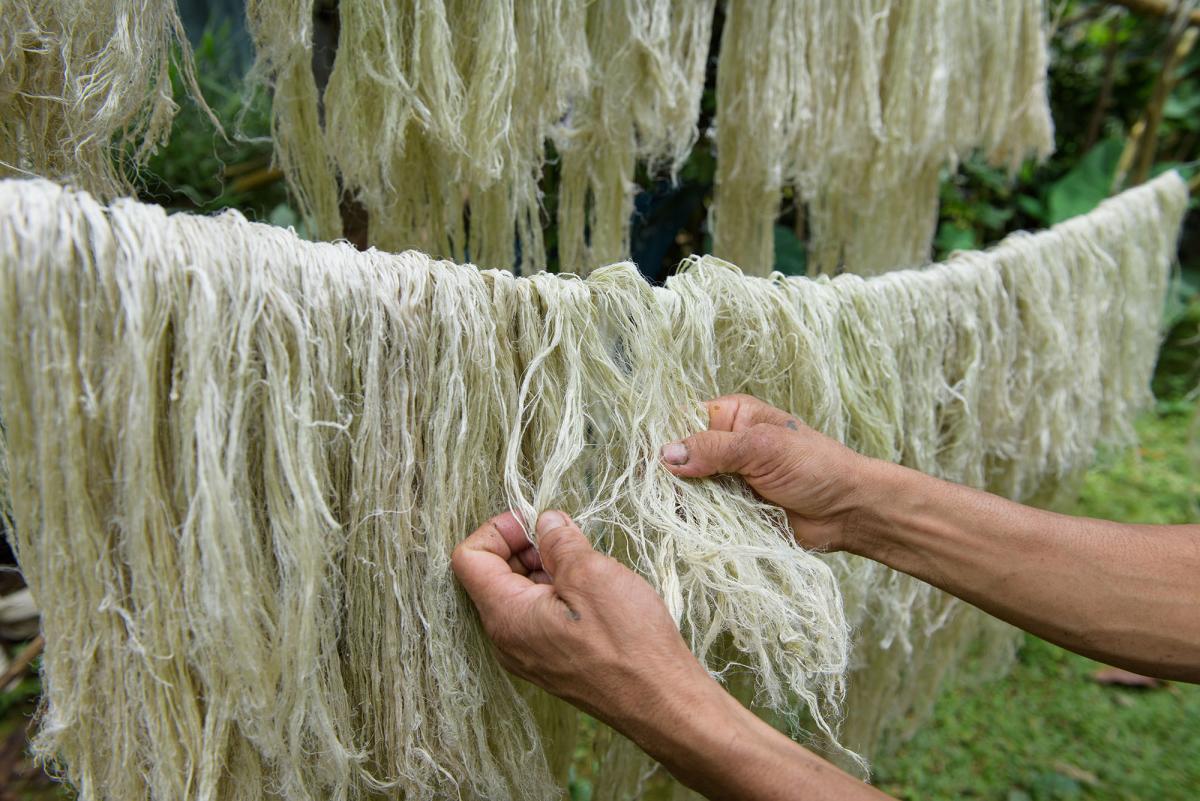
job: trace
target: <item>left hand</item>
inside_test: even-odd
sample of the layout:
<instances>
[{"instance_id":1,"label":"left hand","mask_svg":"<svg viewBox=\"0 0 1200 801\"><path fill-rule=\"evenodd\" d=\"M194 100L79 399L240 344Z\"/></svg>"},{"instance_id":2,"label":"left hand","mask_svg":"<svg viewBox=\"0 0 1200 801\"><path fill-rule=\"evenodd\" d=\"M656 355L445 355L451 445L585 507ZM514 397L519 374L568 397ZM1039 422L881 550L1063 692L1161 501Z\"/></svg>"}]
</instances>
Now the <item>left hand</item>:
<instances>
[{"instance_id":1,"label":"left hand","mask_svg":"<svg viewBox=\"0 0 1200 801\"><path fill-rule=\"evenodd\" d=\"M691 654L662 601L647 582L616 561L595 551L576 525L562 512L544 512L537 522L538 548L533 548L512 513L501 514L484 524L454 550L451 566L476 605L503 667L572 703L621 732L667 768L679 781L707 798L792 799L802 792L810 798L879 799L884 796L811 754L755 716L722 689Z\"/></svg>"},{"instance_id":2,"label":"left hand","mask_svg":"<svg viewBox=\"0 0 1200 801\"><path fill-rule=\"evenodd\" d=\"M666 711L662 707L720 689L689 650L661 598L645 580L613 559L595 551L576 525L563 512L547 511L537 521L539 547L535 549L510 511L487 521L456 548L451 559L453 570L478 608L485 631L496 647L498 659L506 669L622 730L637 730Z\"/></svg>"}]
</instances>

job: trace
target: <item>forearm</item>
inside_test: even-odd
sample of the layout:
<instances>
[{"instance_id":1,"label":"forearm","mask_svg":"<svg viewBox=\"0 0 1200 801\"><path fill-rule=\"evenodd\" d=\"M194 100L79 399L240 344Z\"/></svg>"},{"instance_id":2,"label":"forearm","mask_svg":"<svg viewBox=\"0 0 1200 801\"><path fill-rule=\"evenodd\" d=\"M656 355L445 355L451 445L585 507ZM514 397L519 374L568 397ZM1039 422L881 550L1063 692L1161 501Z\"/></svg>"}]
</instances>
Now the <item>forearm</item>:
<instances>
[{"instance_id":1,"label":"forearm","mask_svg":"<svg viewBox=\"0 0 1200 801\"><path fill-rule=\"evenodd\" d=\"M657 702L642 703L618 720L609 721L665 767L682 783L710 799L744 799L751 801L845 799L849 801L882 799L887 797L795 743L750 712L706 675L702 680L661 684Z\"/></svg>"},{"instance_id":2,"label":"forearm","mask_svg":"<svg viewBox=\"0 0 1200 801\"><path fill-rule=\"evenodd\" d=\"M990 494L931 478L898 466L872 460L865 476L863 499L846 540L851 550L935 585L1008 622L1076 652L1147 674L1200 682L1200 526L1137 526L1066 516L1022 506Z\"/></svg>"}]
</instances>

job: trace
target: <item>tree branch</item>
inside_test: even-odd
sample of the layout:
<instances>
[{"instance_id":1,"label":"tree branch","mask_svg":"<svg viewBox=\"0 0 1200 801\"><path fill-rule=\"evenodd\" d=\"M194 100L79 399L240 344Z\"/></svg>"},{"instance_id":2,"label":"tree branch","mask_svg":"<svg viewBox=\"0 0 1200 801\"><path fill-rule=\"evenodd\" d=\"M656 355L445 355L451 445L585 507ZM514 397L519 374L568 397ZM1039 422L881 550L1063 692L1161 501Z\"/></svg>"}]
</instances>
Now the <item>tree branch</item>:
<instances>
[{"instance_id":1,"label":"tree branch","mask_svg":"<svg viewBox=\"0 0 1200 801\"><path fill-rule=\"evenodd\" d=\"M1165 17L1173 15L1174 11L1172 4L1164 0L1108 0L1109 3L1122 6L1137 14L1150 16ZM1200 26L1200 10L1193 10L1188 16L1188 25Z\"/></svg>"},{"instance_id":2,"label":"tree branch","mask_svg":"<svg viewBox=\"0 0 1200 801\"><path fill-rule=\"evenodd\" d=\"M1167 42L1170 48L1165 58L1162 69L1157 77L1150 102L1145 113L1146 126L1139 141L1138 151L1134 163L1132 184L1137 185L1145 181L1153 165L1157 149L1158 131L1162 121L1165 104L1176 84L1176 73L1178 65L1186 58L1195 44L1198 34L1197 29L1185 28L1178 37L1174 37Z\"/></svg>"},{"instance_id":3,"label":"tree branch","mask_svg":"<svg viewBox=\"0 0 1200 801\"><path fill-rule=\"evenodd\" d=\"M8 669L0 677L0 692L15 680L21 677L32 662L42 651L45 643L43 635L39 633L22 651L12 662Z\"/></svg>"}]
</instances>

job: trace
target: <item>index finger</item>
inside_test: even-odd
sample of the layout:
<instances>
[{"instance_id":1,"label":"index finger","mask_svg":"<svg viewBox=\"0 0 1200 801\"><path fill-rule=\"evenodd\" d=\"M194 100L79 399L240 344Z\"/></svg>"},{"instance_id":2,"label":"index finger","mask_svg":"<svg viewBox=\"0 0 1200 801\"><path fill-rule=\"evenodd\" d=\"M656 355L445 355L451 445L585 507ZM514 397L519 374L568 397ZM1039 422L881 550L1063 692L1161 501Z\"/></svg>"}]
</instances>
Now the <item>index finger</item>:
<instances>
[{"instance_id":1,"label":"index finger","mask_svg":"<svg viewBox=\"0 0 1200 801\"><path fill-rule=\"evenodd\" d=\"M706 402L710 431L722 431L737 432L761 423L770 424L794 428L798 425L795 417L750 395L739 394L722 396Z\"/></svg>"},{"instance_id":2,"label":"index finger","mask_svg":"<svg viewBox=\"0 0 1200 801\"><path fill-rule=\"evenodd\" d=\"M457 546L452 557L452 569L482 614L486 615L536 585L528 576L515 572L508 561L530 546L522 527L511 512L506 512L487 521Z\"/></svg>"}]
</instances>

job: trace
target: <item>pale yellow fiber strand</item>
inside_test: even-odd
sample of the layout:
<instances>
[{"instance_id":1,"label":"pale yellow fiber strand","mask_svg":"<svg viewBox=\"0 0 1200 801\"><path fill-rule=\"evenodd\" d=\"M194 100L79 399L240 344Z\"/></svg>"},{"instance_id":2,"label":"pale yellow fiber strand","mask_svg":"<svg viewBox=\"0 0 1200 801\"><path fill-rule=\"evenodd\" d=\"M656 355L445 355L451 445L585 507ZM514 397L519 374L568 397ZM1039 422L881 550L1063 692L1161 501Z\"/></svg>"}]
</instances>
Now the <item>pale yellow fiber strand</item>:
<instances>
[{"instance_id":1,"label":"pale yellow fiber strand","mask_svg":"<svg viewBox=\"0 0 1200 801\"><path fill-rule=\"evenodd\" d=\"M896 677L897 665L931 647L955 660L974 625L936 591L860 559L809 554L790 544L782 517L731 480L678 481L658 465L658 445L703 425L699 401L720 392L751 391L864 452L1020 499L1038 498L1082 470L1099 444L1130 441L1132 414L1146 402L1165 282L1187 196L1182 180L1170 173L1045 233L1013 235L995 249L869 280L752 279L714 258L696 259L663 288L651 289L628 263L600 269L586 280L544 274L528 277L336 244L314 244L232 213L202 219L124 200L105 208L88 196L39 181L0 182L0 389L19 561L43 611L45 707L35 749L58 762L83 799L362 799L388 793L414 798L558 799L576 729L572 709L510 679L498 666L448 563L452 545L496 510L570 509L597 546L640 571L661 594L700 659L780 725L805 728L830 749L844 710L848 744L865 748L932 691L926 669ZM602 787L644 788L654 767L619 739L601 735ZM857 705L890 691L887 711Z\"/></svg>"},{"instance_id":2,"label":"pale yellow fiber strand","mask_svg":"<svg viewBox=\"0 0 1200 801\"><path fill-rule=\"evenodd\" d=\"M555 143L563 158L558 205L559 260L562 271L584 273L595 267L628 258L631 217L636 190L635 169L640 160L654 173L664 166L672 177L682 165L698 135L697 125L716 0L617 0L588 7L587 36L591 65L589 91L572 105L571 112L555 134Z\"/></svg>"},{"instance_id":3,"label":"pale yellow fiber strand","mask_svg":"<svg viewBox=\"0 0 1200 801\"><path fill-rule=\"evenodd\" d=\"M695 141L716 0L540 0L481 3L474 0L362 0L338 6L338 46L327 86L320 90L313 73L313 0L249 0L246 14L258 49L254 77L272 89L275 150L297 204L319 239L340 238L345 203L359 203L367 216L369 242L388 249L418 248L431 254L529 273L557 261L564 271L580 272L627 257L637 168L670 177L679 169ZM1010 168L1052 146L1045 90L1044 0L734 0L727 5L718 80L716 195L712 212L714 251L763 276L773 267L773 228L786 194L807 218L811 271L871 273L926 261L934 231L940 174L974 151ZM110 198L128 189L126 174L167 138L175 109L168 72L174 46L189 90L198 97L189 50L172 0L128 0L99 6L75 0L12 0L0 22L0 171L56 177ZM555 210L543 208L542 181L548 141L561 161ZM544 228L557 214L557 254L549 252Z\"/></svg>"},{"instance_id":4,"label":"pale yellow fiber strand","mask_svg":"<svg viewBox=\"0 0 1200 801\"><path fill-rule=\"evenodd\" d=\"M77 0L6 0L0 8L0 176L37 175L71 182L102 197L114 197L130 190L127 170L140 166L168 137L176 109L169 72L175 47L181 76L192 98L207 112L194 75L191 51L173 0L112 0L100 3Z\"/></svg>"},{"instance_id":5,"label":"pale yellow fiber strand","mask_svg":"<svg viewBox=\"0 0 1200 801\"><path fill-rule=\"evenodd\" d=\"M434 254L530 272L546 267L540 185L546 139L567 113L571 99L586 91L588 59L584 30L585 8L582 0L479 3L472 0L368 0L340 5L337 49L328 85L319 93L310 67L313 45L311 0L254 0L247 9L259 54L259 74L274 87L276 153L302 208L321 238L336 239L343 231L338 207L344 195L361 204L367 214L370 243L390 249L418 248Z\"/></svg>"},{"instance_id":6,"label":"pale yellow fiber strand","mask_svg":"<svg viewBox=\"0 0 1200 801\"><path fill-rule=\"evenodd\" d=\"M337 206L347 196L362 205L369 221L368 241L386 249L416 248L435 255L531 273L551 264L544 232L553 210L544 209L541 182L549 143L562 161L557 194L557 262L565 272L580 272L627 257L637 165L673 177L695 141L716 0L623 0L591 4L578 0L479 3L475 0L363 0L339 5L339 40L328 87L318 93L310 67L313 45L311 0L253 0L248 11L259 54L259 74L274 88L276 152L305 216L314 221L318 237L335 240L343 232Z\"/></svg>"},{"instance_id":7,"label":"pale yellow fiber strand","mask_svg":"<svg viewBox=\"0 0 1200 801\"><path fill-rule=\"evenodd\" d=\"M730 0L720 50L717 95L717 177L712 219L714 253L737 262L748 274L766 275L774 268L773 231L787 189L810 231L809 273L873 273L927 262L937 220L939 175L973 152L981 152L991 163L1015 169L1026 156L1047 156L1054 142L1046 93L1046 40L1042 0Z\"/></svg>"}]
</instances>

